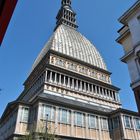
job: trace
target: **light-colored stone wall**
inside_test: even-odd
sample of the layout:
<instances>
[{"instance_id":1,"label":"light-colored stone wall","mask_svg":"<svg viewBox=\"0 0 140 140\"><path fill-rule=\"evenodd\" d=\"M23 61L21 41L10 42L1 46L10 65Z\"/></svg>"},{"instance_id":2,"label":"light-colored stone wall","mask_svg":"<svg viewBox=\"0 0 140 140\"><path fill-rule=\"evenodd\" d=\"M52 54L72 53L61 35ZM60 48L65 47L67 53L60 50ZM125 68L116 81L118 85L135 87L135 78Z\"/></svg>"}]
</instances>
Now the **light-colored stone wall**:
<instances>
[{"instance_id":1,"label":"light-colored stone wall","mask_svg":"<svg viewBox=\"0 0 140 140\"><path fill-rule=\"evenodd\" d=\"M133 49L132 45L133 46L131 33L127 33L129 34L126 36L124 36L126 37L121 40L123 47L125 55L126 54L132 50Z\"/></svg>"},{"instance_id":2,"label":"light-colored stone wall","mask_svg":"<svg viewBox=\"0 0 140 140\"><path fill-rule=\"evenodd\" d=\"M134 45L136 45L140 40L139 35L140 37L140 22L138 18L140 15L140 7L137 11L136 10L134 15L133 13L133 17L132 15L128 20L128 25L132 36L133 44Z\"/></svg>"},{"instance_id":3,"label":"light-colored stone wall","mask_svg":"<svg viewBox=\"0 0 140 140\"><path fill-rule=\"evenodd\" d=\"M55 134L61 137L62 136L66 136L75 138L79 138L95 140L119 140L124 139L139 140L140 138L140 129L136 129L135 119L140 117L127 114L120 113L115 115L108 118L107 116L95 114L94 112L92 113L82 111L70 108L68 108L52 104L45 102L39 102L32 106L37 108L36 112L35 110L36 115L36 119L29 115L33 115L31 112L34 109L30 109L30 113L29 113L27 117L30 118L27 122L23 122L22 118L23 116L22 109L24 108L28 108L28 106L19 105L17 115L13 116L15 121L16 126L14 130L13 128L7 129L3 132L4 128L1 131L1 127L0 130L0 140L7 137L14 133L20 135L27 135L29 131L31 129L37 132L41 132L41 133L46 131L46 126L48 127L47 132ZM52 108L53 108L54 113L52 116L54 115L54 118L52 120L48 120L46 124L46 118L42 118L42 113L44 113L43 109L41 108L45 106L48 106ZM60 109L64 109L69 111L70 113L68 118L70 119L70 123L65 123L60 121L60 117L62 117L62 114L60 114ZM83 114L84 116L83 120L84 122L82 126L79 126L75 124L76 119L75 116L75 112L79 112ZM119 126L116 128L111 129L112 125L110 123L111 119L112 119L117 116L118 116L119 120ZM125 116L130 116L131 120L132 127L131 128L127 128L125 124ZM91 128L89 125L89 116L95 116L95 128ZM104 123L103 122L104 118L107 122L106 128L103 127ZM10 120L6 122L11 122ZM31 125L31 123L35 123Z\"/></svg>"},{"instance_id":4,"label":"light-colored stone wall","mask_svg":"<svg viewBox=\"0 0 140 140\"><path fill-rule=\"evenodd\" d=\"M114 110L118 108L121 108L121 105L118 103L113 102L110 100L109 102L109 100L104 98L104 99L98 96L97 97L92 94L90 97L89 94L82 94L77 92L71 91L66 90L61 88L61 87L59 88L55 86L51 85L53 86L49 85L45 85L44 88L44 93L57 96L62 97L67 99L71 99L73 100L82 102L90 105L99 106L109 109Z\"/></svg>"},{"instance_id":5,"label":"light-colored stone wall","mask_svg":"<svg viewBox=\"0 0 140 140\"><path fill-rule=\"evenodd\" d=\"M56 134L60 136L67 136L71 137L80 138L100 140L111 140L109 131L109 127L107 130L103 130L102 127L102 118L108 118L105 116L100 116L95 114L83 112L81 112L85 114L85 125L83 126L76 126L74 123L75 118L74 113L76 111L80 112L82 111L75 110L68 108L65 109L71 110L71 123L69 124L60 123L58 120L59 116L60 117L58 112L59 110L59 108L64 108L59 106L53 106L56 107L55 113L55 117L54 121L48 121L48 131L54 132ZM97 120L97 124L98 122L97 128L92 128L94 129L89 128L88 123L88 118L87 120L88 114L90 114L94 115L98 118ZM38 117L38 130L41 130L43 125L43 128L46 128L46 121L44 120L42 120L41 114L39 114ZM42 104L45 104L43 103L39 103L39 113L40 113ZM45 105L52 106L54 105L47 104ZM45 129L44 130L45 132Z\"/></svg>"},{"instance_id":6,"label":"light-colored stone wall","mask_svg":"<svg viewBox=\"0 0 140 140\"><path fill-rule=\"evenodd\" d=\"M140 78L139 69L138 65L140 64L137 64L136 57L134 56L131 57L130 56L127 62L128 66L128 68L130 75L131 81L132 83L136 81Z\"/></svg>"},{"instance_id":7,"label":"light-colored stone wall","mask_svg":"<svg viewBox=\"0 0 140 140\"><path fill-rule=\"evenodd\" d=\"M15 133L18 134L28 134L27 129L28 131L28 120L27 122L23 122L21 118L22 118L23 112L22 114L22 109L23 107L27 107L28 109L28 106L25 106L19 105L18 108L17 118L16 123ZM28 117L29 117L29 116L28 115Z\"/></svg>"},{"instance_id":8,"label":"light-colored stone wall","mask_svg":"<svg viewBox=\"0 0 140 140\"><path fill-rule=\"evenodd\" d=\"M140 77L140 60L139 62L140 56L138 56L138 54L140 51L140 7L136 6L138 8L131 9L133 12L129 15L126 17L124 17L125 22L124 25L125 27L120 30L122 31L119 31L120 35L121 36L119 37L124 39L120 39L119 42L120 43L122 44L125 51L124 57L125 56L127 56L125 60L126 64L127 63L130 75L132 86L133 89L140 85L138 81L139 81ZM128 31L127 35L123 36L125 33L125 29L126 27ZM126 55L129 54L128 56Z\"/></svg>"},{"instance_id":9,"label":"light-colored stone wall","mask_svg":"<svg viewBox=\"0 0 140 140\"><path fill-rule=\"evenodd\" d=\"M136 125L137 125L135 121L135 118L139 118L140 120L140 117L127 114L121 114L121 118L123 125L122 123L123 129L124 140L125 139L140 140L140 129L137 129ZM125 119L125 115L126 116L130 117L130 127L129 129L126 125Z\"/></svg>"}]
</instances>

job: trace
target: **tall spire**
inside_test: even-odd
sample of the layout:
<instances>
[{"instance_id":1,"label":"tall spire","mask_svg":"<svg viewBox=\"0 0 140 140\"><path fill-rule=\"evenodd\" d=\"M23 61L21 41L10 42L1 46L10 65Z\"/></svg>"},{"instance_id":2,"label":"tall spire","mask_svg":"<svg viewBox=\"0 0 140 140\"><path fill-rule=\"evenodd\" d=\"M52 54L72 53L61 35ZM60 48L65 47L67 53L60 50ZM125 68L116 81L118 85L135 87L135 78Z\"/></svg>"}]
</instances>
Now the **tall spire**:
<instances>
[{"instance_id":1,"label":"tall spire","mask_svg":"<svg viewBox=\"0 0 140 140\"><path fill-rule=\"evenodd\" d=\"M71 0L62 0L61 5L61 7L58 13L56 18L57 20L55 30L59 25L63 24L75 29L79 28L78 27L76 23L76 14L72 9L71 4Z\"/></svg>"}]
</instances>

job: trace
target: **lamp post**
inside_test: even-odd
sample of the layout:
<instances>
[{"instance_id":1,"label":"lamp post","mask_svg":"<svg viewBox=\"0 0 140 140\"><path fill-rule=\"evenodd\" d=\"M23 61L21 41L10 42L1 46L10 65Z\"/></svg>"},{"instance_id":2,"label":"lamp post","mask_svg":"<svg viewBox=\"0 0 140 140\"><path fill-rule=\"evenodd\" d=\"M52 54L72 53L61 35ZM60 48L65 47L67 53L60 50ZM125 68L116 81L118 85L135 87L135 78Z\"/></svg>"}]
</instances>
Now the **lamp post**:
<instances>
[{"instance_id":1,"label":"lamp post","mask_svg":"<svg viewBox=\"0 0 140 140\"><path fill-rule=\"evenodd\" d=\"M48 134L48 114L46 114L46 130L45 134L46 132L45 136L45 140L49 139L47 138Z\"/></svg>"}]
</instances>

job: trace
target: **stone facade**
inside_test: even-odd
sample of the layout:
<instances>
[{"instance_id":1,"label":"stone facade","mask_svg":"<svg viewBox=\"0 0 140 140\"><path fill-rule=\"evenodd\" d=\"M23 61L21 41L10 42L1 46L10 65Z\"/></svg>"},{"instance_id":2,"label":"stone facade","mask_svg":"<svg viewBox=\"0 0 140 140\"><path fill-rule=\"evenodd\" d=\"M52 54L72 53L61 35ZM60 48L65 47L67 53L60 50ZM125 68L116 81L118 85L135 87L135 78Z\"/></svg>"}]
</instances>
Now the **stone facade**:
<instances>
[{"instance_id":1,"label":"stone facade","mask_svg":"<svg viewBox=\"0 0 140 140\"><path fill-rule=\"evenodd\" d=\"M134 92L136 99L139 111L140 111L140 75L140 37L139 39L140 33L140 2L139 0L127 11L126 12L119 20L124 26L118 31L120 35L118 39L116 40L123 46L125 55L121 58L122 61L126 63L127 63L130 75L131 81L131 86L134 91Z\"/></svg>"}]
</instances>

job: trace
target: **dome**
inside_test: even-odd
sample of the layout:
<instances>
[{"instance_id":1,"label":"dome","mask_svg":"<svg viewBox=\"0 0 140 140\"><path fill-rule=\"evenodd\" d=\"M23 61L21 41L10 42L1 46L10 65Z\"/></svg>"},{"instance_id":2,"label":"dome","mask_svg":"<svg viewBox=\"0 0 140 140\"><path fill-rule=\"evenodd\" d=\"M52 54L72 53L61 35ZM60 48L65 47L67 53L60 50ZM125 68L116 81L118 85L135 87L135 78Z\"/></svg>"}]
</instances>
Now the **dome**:
<instances>
[{"instance_id":1,"label":"dome","mask_svg":"<svg viewBox=\"0 0 140 140\"><path fill-rule=\"evenodd\" d=\"M103 59L98 51L91 42L87 39L80 33L76 30L67 26L62 24L57 28L52 36L45 46L42 50L41 52L35 61L32 67L32 70L34 70L34 69L47 53L50 49L66 55L76 59L87 63L97 67L101 69L107 70L106 66Z\"/></svg>"}]
</instances>

